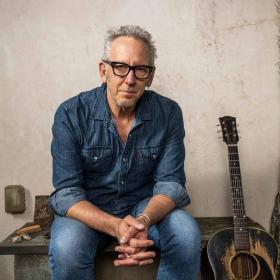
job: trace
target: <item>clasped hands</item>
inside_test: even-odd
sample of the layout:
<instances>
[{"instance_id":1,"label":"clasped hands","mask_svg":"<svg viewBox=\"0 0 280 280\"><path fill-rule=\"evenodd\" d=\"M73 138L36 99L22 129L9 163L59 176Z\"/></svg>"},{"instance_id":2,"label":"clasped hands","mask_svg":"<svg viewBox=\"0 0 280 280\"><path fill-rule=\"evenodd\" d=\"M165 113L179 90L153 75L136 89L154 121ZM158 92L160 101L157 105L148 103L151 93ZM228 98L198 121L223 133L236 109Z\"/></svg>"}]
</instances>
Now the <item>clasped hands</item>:
<instances>
[{"instance_id":1,"label":"clasped hands","mask_svg":"<svg viewBox=\"0 0 280 280\"><path fill-rule=\"evenodd\" d=\"M116 235L119 242L119 245L115 247L115 251L119 253L118 258L114 262L114 266L127 266L144 265L153 263L153 259L157 254L153 251L147 249L154 244L153 241L148 239L149 220L147 220L145 216L141 216L135 218L129 215L124 218L120 220L117 226Z\"/></svg>"}]
</instances>

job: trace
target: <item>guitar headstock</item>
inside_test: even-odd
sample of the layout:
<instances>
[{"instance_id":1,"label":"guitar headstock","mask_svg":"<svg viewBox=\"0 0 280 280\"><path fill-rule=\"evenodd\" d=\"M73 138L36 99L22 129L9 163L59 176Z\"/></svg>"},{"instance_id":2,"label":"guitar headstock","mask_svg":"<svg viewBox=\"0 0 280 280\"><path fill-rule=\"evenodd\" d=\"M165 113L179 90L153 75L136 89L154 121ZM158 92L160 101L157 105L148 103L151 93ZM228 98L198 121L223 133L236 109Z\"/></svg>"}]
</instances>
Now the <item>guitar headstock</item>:
<instances>
[{"instance_id":1,"label":"guitar headstock","mask_svg":"<svg viewBox=\"0 0 280 280\"><path fill-rule=\"evenodd\" d=\"M236 119L235 117L227 116L223 116L225 117L220 117L219 119L223 136L223 141L226 142L227 145L233 145L238 143L239 139L237 130Z\"/></svg>"}]
</instances>

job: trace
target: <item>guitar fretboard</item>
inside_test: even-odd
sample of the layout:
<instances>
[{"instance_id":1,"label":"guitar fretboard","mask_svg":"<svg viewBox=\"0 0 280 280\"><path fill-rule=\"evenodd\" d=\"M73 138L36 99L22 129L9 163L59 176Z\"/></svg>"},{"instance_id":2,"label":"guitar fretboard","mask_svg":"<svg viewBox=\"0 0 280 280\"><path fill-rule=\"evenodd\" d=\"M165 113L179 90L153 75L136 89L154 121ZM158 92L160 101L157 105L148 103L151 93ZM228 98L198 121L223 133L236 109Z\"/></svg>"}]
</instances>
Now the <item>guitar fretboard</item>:
<instances>
[{"instance_id":1,"label":"guitar fretboard","mask_svg":"<svg viewBox=\"0 0 280 280\"><path fill-rule=\"evenodd\" d=\"M232 198L232 208L234 225L235 241L235 245L237 250L249 250L250 248L249 236L247 224L247 220L245 212L244 202L241 177L238 149L237 145L228 145L228 149L229 167L231 188Z\"/></svg>"}]
</instances>

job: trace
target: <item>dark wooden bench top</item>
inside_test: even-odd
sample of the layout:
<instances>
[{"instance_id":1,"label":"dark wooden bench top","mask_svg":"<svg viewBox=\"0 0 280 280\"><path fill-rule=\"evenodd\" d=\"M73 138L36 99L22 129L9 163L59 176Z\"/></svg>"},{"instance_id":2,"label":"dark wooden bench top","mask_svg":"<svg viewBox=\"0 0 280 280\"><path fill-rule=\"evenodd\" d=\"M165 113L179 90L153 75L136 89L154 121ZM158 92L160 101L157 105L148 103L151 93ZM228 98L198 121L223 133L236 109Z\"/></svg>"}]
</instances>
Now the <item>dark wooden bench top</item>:
<instances>
[{"instance_id":1,"label":"dark wooden bench top","mask_svg":"<svg viewBox=\"0 0 280 280\"><path fill-rule=\"evenodd\" d=\"M12 243L12 238L16 235L16 231L9 235L5 240L0 243L0 255L18 255L41 254L47 254L49 245L49 234L50 228L46 227L48 228L43 228L43 231L37 233L29 234L32 236L32 240L28 241L24 240L20 242L16 243ZM203 241L202 246L205 249L207 242L214 233L225 228L233 227L232 217L198 217L196 219L200 227ZM261 225L252 220L253 219L248 218L248 226L255 227L263 229ZM102 253L109 253L114 252L114 243L105 249ZM31 225L33 223L28 223L23 226Z\"/></svg>"}]
</instances>

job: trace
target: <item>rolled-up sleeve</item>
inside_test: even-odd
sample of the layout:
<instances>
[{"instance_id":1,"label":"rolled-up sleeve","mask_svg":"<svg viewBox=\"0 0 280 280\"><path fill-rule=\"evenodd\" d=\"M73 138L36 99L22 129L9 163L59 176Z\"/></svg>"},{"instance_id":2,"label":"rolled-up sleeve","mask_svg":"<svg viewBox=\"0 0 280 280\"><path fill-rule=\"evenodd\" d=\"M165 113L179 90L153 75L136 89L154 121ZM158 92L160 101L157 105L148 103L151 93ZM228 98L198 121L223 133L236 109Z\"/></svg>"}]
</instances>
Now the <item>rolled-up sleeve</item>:
<instances>
[{"instance_id":1,"label":"rolled-up sleeve","mask_svg":"<svg viewBox=\"0 0 280 280\"><path fill-rule=\"evenodd\" d=\"M79 129L77 123L73 114L69 113L63 105L60 105L55 115L54 122L52 129L53 134L53 138L51 146L51 151L53 163L53 184L56 190L50 195L49 203L54 212L59 215L64 216L70 207L79 201L87 199L85 190L82 186L84 181L83 174L82 163L80 149L80 142Z\"/></svg>"},{"instance_id":2,"label":"rolled-up sleeve","mask_svg":"<svg viewBox=\"0 0 280 280\"><path fill-rule=\"evenodd\" d=\"M187 206L190 202L190 198L186 190L186 180L184 168L185 153L184 140L185 133L183 121L182 112L179 106L175 103L169 119L168 125L169 127L165 145L158 162L155 173L155 180L156 182L154 186L153 195L162 194L169 196L175 203L177 208L181 208Z\"/></svg>"}]
</instances>

